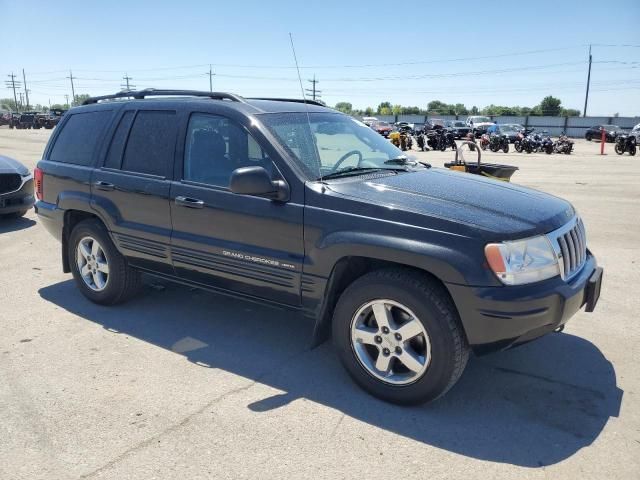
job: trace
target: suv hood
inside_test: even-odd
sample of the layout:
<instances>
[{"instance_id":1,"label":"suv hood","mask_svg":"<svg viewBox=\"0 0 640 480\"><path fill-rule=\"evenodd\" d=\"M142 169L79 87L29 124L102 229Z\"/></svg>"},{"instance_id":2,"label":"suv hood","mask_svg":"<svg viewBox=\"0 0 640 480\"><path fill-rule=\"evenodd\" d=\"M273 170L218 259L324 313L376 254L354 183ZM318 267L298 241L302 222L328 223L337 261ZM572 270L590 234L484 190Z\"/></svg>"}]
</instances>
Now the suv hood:
<instances>
[{"instance_id":1,"label":"suv hood","mask_svg":"<svg viewBox=\"0 0 640 480\"><path fill-rule=\"evenodd\" d=\"M570 203L552 195L504 182L487 179L480 176L436 168L389 176L367 181L332 182L327 186L334 192L366 203L386 207L392 220L397 220L397 211L417 214L421 217L414 220L417 224L423 225L428 222L424 217L430 218L439 224L443 221L460 225L480 232L484 238L508 240L526 237L550 232L567 223L576 213Z\"/></svg>"},{"instance_id":2,"label":"suv hood","mask_svg":"<svg viewBox=\"0 0 640 480\"><path fill-rule=\"evenodd\" d=\"M11 158L4 156L0 155L0 174L13 174L17 173L21 175L25 175L29 173L27 168L17 161Z\"/></svg>"}]
</instances>

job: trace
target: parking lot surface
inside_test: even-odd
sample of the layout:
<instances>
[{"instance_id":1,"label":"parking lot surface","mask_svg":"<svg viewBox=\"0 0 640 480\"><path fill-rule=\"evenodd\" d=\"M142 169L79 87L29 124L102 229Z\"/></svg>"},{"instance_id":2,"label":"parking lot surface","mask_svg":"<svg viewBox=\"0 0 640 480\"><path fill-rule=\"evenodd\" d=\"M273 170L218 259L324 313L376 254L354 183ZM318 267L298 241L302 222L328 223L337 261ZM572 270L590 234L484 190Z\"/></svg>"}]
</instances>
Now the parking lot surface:
<instances>
[{"instance_id":1,"label":"parking lot surface","mask_svg":"<svg viewBox=\"0 0 640 480\"><path fill-rule=\"evenodd\" d=\"M329 343L310 350L311 323L285 310L248 303L148 278L143 293L128 303L112 308L93 305L76 290L70 275L61 272L60 245L38 224L32 211L22 220L0 220L0 479L50 479L351 478L532 478L628 479L640 477L640 293L640 221L640 157L616 156L611 143L606 145L607 156L598 156L599 144L578 140L573 155L487 153L483 160L520 166L512 181L561 196L574 203L586 223L589 246L605 269L602 297L594 314L578 313L561 332L513 350L471 360L461 380L444 398L427 406L404 408L380 402L356 388L340 365ZM0 154L16 158L32 169L41 155L50 131L17 131L1 127ZM437 167L453 159L453 152L410 152Z\"/></svg>"}]
</instances>

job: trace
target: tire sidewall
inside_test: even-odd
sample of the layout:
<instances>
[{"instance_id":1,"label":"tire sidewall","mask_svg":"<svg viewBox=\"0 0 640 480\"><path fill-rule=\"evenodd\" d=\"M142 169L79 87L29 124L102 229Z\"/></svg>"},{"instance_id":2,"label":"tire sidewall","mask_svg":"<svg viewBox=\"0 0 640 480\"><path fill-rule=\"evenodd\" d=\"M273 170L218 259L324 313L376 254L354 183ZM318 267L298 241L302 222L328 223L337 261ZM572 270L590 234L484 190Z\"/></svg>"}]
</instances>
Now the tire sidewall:
<instances>
[{"instance_id":1,"label":"tire sidewall","mask_svg":"<svg viewBox=\"0 0 640 480\"><path fill-rule=\"evenodd\" d=\"M69 237L68 248L69 261L72 274L78 287L85 296L95 303L106 304L111 303L113 299L118 297L120 290L119 284L123 279L118 277L122 276L124 260L111 240L106 230L97 221L83 221L74 228ZM100 291L93 291L84 281L78 269L76 249L78 244L81 239L88 236L98 241L103 250L109 266L109 277L106 287Z\"/></svg>"},{"instance_id":2,"label":"tire sidewall","mask_svg":"<svg viewBox=\"0 0 640 480\"><path fill-rule=\"evenodd\" d=\"M428 298L424 298L420 290L410 285L397 285L381 281L372 280L353 284L343 293L334 312L333 329L333 339L345 367L356 383L379 398L396 403L405 404L422 403L438 397L447 388L454 368L453 336L439 307ZM394 385L386 384L369 374L359 362L351 344L351 324L353 316L362 305L377 299L388 299L401 303L415 313L427 332L431 346L431 363L422 377L413 383L406 385Z\"/></svg>"}]
</instances>

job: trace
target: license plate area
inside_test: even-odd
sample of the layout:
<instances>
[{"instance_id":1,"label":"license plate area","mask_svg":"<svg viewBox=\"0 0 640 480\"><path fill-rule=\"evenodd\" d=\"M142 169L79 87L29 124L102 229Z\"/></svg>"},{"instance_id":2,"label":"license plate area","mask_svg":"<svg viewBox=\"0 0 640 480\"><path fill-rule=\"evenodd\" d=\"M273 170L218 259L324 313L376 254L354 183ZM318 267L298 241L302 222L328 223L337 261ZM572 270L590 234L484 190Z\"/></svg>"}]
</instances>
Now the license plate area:
<instances>
[{"instance_id":1,"label":"license plate area","mask_svg":"<svg viewBox=\"0 0 640 480\"><path fill-rule=\"evenodd\" d=\"M603 273L603 269L599 266L593 273L589 279L586 286L585 291L585 301L586 305L585 310L587 312L593 312L599 299L601 290Z\"/></svg>"}]
</instances>

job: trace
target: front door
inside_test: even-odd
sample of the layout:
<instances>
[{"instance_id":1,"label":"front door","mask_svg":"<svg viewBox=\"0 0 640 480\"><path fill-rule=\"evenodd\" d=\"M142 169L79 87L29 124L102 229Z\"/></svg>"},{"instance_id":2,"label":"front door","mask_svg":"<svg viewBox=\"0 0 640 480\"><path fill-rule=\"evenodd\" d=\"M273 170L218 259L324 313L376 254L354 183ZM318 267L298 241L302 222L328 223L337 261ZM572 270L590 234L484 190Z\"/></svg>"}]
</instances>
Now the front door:
<instances>
[{"instance_id":1,"label":"front door","mask_svg":"<svg viewBox=\"0 0 640 480\"><path fill-rule=\"evenodd\" d=\"M194 282L291 305L300 305L300 281L303 257L303 205L292 202L282 203L263 198L233 194L228 187L231 174L238 167L260 165L270 171L274 179L282 177L274 162L243 126L224 116L194 112L190 118L186 131L181 178L177 177L171 186L170 205L173 224L171 251L174 268L179 276Z\"/></svg>"}]
</instances>

